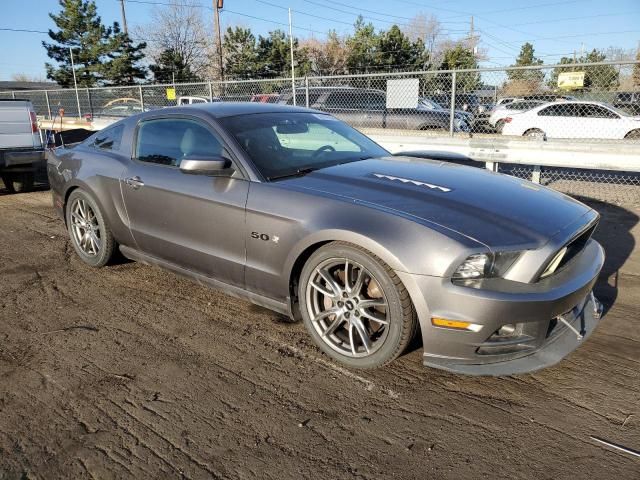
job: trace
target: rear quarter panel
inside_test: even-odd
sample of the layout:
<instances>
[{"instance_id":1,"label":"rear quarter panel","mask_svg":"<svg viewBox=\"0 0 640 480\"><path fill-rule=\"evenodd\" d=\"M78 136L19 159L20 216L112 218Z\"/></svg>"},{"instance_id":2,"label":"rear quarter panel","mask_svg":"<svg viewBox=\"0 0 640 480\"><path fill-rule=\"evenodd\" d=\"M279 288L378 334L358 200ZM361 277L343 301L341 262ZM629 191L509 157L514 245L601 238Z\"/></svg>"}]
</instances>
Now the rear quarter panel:
<instances>
[{"instance_id":1,"label":"rear quarter panel","mask_svg":"<svg viewBox=\"0 0 640 480\"><path fill-rule=\"evenodd\" d=\"M65 202L73 189L81 188L93 197L110 227L116 240L121 244L128 246L134 246L133 238L130 232L128 218L122 197L120 182L120 178L130 160L124 154L100 151L81 144L72 148L61 148L48 153L48 175L54 199L54 205L62 215L62 209L66 207Z\"/></svg>"}]
</instances>

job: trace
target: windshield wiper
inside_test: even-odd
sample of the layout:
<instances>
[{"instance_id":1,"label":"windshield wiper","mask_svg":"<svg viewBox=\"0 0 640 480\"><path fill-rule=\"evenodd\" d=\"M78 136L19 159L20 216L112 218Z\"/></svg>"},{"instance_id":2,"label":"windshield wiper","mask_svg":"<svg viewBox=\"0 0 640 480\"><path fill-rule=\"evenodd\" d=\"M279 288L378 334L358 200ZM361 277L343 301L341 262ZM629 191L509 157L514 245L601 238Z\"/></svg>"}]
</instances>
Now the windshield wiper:
<instances>
[{"instance_id":1,"label":"windshield wiper","mask_svg":"<svg viewBox=\"0 0 640 480\"><path fill-rule=\"evenodd\" d=\"M270 181L279 179L299 176L303 176L314 171L318 170L323 167L307 167L301 168L296 170L296 171L278 175L269 176L266 178Z\"/></svg>"}]
</instances>

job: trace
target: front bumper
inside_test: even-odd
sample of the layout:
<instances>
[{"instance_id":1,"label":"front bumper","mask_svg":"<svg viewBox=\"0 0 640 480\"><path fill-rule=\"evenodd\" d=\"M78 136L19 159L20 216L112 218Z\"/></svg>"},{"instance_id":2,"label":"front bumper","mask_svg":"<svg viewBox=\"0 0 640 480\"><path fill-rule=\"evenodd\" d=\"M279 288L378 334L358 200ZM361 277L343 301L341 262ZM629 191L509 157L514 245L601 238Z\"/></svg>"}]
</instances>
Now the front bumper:
<instances>
[{"instance_id":1,"label":"front bumper","mask_svg":"<svg viewBox=\"0 0 640 480\"><path fill-rule=\"evenodd\" d=\"M499 279L488 279L473 287L455 285L447 278L423 276L398 272L413 300L420 320L424 350L424 364L450 371L474 375L508 375L535 371L555 364L579 346L597 327L599 304L591 293L604 262L604 250L592 239L580 254L562 270L554 275L536 283L522 283ZM501 344L491 343L490 338L502 325L522 323L527 341L513 342L513 348L492 348ZM436 327L431 324L431 316L474 323L482 327L478 331L465 331Z\"/></svg>"}]
</instances>

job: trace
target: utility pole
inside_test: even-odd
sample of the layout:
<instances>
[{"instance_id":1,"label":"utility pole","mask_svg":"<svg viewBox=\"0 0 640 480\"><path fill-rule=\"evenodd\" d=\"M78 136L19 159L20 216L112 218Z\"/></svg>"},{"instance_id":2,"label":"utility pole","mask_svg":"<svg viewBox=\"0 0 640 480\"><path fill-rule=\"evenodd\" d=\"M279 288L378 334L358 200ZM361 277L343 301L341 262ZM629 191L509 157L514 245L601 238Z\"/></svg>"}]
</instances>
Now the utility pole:
<instances>
[{"instance_id":1,"label":"utility pole","mask_svg":"<svg viewBox=\"0 0 640 480\"><path fill-rule=\"evenodd\" d=\"M122 23L123 27L123 31L125 35L128 35L128 30L126 17L125 4L125 0L120 0L121 8Z\"/></svg>"},{"instance_id":2,"label":"utility pole","mask_svg":"<svg viewBox=\"0 0 640 480\"><path fill-rule=\"evenodd\" d=\"M216 51L218 56L219 68L219 80L222 81L224 80L224 70L223 59L222 40L220 26L219 10L223 8L223 0L213 0L214 18L216 41Z\"/></svg>"},{"instance_id":3,"label":"utility pole","mask_svg":"<svg viewBox=\"0 0 640 480\"><path fill-rule=\"evenodd\" d=\"M81 110L79 96L76 76L74 60L72 48L70 47L69 49L73 76L75 92L76 96L78 112L78 118L81 118Z\"/></svg>"},{"instance_id":4,"label":"utility pole","mask_svg":"<svg viewBox=\"0 0 640 480\"><path fill-rule=\"evenodd\" d=\"M291 79L292 85L293 105L296 106L295 76L294 53L293 41L292 30L292 23L291 10L289 7L288 11L289 27L290 46L291 66Z\"/></svg>"}]
</instances>

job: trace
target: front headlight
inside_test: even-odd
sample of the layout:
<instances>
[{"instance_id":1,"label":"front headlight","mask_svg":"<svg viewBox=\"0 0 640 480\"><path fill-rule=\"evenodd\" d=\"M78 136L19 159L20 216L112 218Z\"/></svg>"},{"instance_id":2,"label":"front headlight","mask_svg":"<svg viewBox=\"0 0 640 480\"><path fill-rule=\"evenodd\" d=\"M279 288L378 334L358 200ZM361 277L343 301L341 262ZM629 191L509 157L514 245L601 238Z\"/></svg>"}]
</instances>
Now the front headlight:
<instances>
[{"instance_id":1,"label":"front headlight","mask_svg":"<svg viewBox=\"0 0 640 480\"><path fill-rule=\"evenodd\" d=\"M508 252L484 253L474 254L470 256L457 268L452 277L453 280L471 280L485 278L492 278L504 276L518 258L521 252Z\"/></svg>"}]
</instances>

